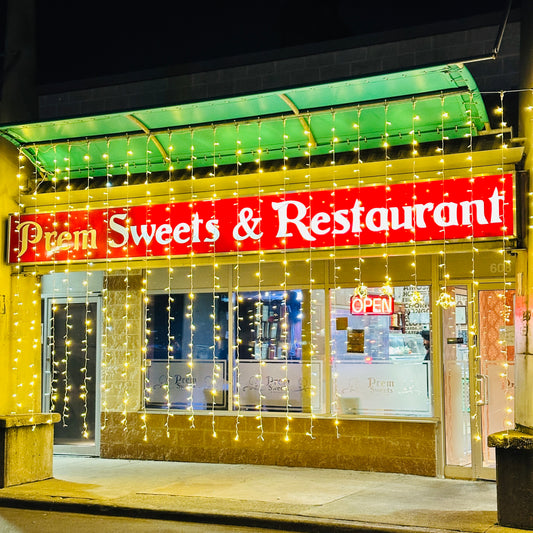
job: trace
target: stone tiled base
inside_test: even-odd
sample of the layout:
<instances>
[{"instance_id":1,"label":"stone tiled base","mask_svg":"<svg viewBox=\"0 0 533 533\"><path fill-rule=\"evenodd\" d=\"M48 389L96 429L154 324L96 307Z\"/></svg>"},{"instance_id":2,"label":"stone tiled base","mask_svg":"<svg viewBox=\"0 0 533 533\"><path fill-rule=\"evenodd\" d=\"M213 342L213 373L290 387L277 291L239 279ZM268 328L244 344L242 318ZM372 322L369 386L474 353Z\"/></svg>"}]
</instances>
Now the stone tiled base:
<instances>
[{"instance_id":1,"label":"stone tiled base","mask_svg":"<svg viewBox=\"0 0 533 533\"><path fill-rule=\"evenodd\" d=\"M436 476L435 424L422 422L341 420L337 437L334 421L330 419L314 419L312 437L307 434L311 432L310 418L295 418L290 421L289 442L285 441L287 420L284 416L263 418L263 441L260 437L259 421L253 415L240 418L238 428L238 437L236 441L236 418L229 416L215 416L215 438L211 415L195 415L193 429L187 416L181 415L149 414L146 421L147 431L142 429L141 413L128 413L126 424L122 423L123 416L119 413L107 413L107 427L101 433L101 456L108 458L141 459L196 462L261 464L342 469L402 473L429 476Z\"/></svg>"}]
</instances>

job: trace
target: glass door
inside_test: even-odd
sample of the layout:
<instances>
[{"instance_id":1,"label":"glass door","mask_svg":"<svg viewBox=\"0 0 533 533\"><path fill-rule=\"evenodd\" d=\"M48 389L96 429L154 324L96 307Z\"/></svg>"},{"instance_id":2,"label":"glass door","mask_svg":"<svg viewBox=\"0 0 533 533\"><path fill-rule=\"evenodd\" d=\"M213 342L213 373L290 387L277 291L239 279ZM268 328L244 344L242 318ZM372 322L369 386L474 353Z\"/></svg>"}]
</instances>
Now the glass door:
<instances>
[{"instance_id":1,"label":"glass door","mask_svg":"<svg viewBox=\"0 0 533 533\"><path fill-rule=\"evenodd\" d=\"M495 449L487 446L487 438L490 434L514 427L514 307L515 291L500 288L482 287L478 292L479 318L479 352L476 378L478 387L475 398L480 429L480 439L476 440L477 470L477 477L488 479L495 479Z\"/></svg>"},{"instance_id":2,"label":"glass door","mask_svg":"<svg viewBox=\"0 0 533 533\"><path fill-rule=\"evenodd\" d=\"M512 421L514 386L514 291L487 285L479 288L475 295L477 306L473 305L470 288L466 286L456 286L449 289L456 302L455 306L442 310L444 415L446 464L444 473L450 477L460 477L480 479L495 479L495 460L494 449L487 446L487 438L489 434L514 426ZM476 310L477 328L471 328L474 309Z\"/></svg>"},{"instance_id":3,"label":"glass door","mask_svg":"<svg viewBox=\"0 0 533 533\"><path fill-rule=\"evenodd\" d=\"M65 299L46 300L45 343L43 351L43 411L58 412L62 418L54 427L54 452L61 453L98 455L99 420L98 381L99 370L98 347L98 298L92 298L87 301L83 298L73 298Z\"/></svg>"}]
</instances>

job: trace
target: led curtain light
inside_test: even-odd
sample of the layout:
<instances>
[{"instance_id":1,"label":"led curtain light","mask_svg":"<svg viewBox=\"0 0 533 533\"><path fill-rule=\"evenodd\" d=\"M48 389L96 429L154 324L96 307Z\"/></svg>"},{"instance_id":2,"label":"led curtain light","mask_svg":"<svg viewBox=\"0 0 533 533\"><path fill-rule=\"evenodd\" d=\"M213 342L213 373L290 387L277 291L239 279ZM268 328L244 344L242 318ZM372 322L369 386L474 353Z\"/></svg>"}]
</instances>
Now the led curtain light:
<instances>
[{"instance_id":1,"label":"led curtain light","mask_svg":"<svg viewBox=\"0 0 533 533\"><path fill-rule=\"evenodd\" d=\"M391 179L389 175L389 170L390 166L389 161L389 138L388 128L391 124L388 119L389 104L385 101L384 110L384 131L383 135L384 139L383 143L384 153L384 170L385 212L388 213L389 198L390 192L390 183ZM385 279L381 291L388 296L392 296L393 292L393 289L391 285L391 278L389 272L389 258L388 247L390 223L387 217L384 230L384 251L383 256L385 260Z\"/></svg>"},{"instance_id":2,"label":"led curtain light","mask_svg":"<svg viewBox=\"0 0 533 533\"><path fill-rule=\"evenodd\" d=\"M474 237L474 220L473 217L470 223L471 228L470 243L470 251L472 295L469 304L471 315L468 333L469 337L468 342L470 352L475 364L475 368L479 368L480 362L480 356L478 346L478 323L479 317L477 288L478 284L476 273L476 256L478 252ZM467 127L468 127L469 153L468 157L470 181L472 185L470 191L470 201L474 206L474 183L473 166L474 162L473 157L474 153L473 148L473 137L474 129L472 112L473 108L473 94L470 92ZM480 441L482 437L481 434L481 425L478 413L478 407L483 403L481 397L481 381L476 380L476 385L474 391L474 402L477 407L471 415L472 432L475 440Z\"/></svg>"},{"instance_id":3,"label":"led curtain light","mask_svg":"<svg viewBox=\"0 0 533 533\"><path fill-rule=\"evenodd\" d=\"M506 403L505 412L504 429L508 431L513 428L514 424L513 407L514 409L514 383L511 382L510 371L510 364L515 362L511 360L508 342L508 330L512 315L511 296L509 292L509 288L512 284L508 281L507 274L511 266L511 260L507 258L508 251L507 222L505 218L505 209L502 209L502 247L500 251L502 258L502 289L500 294L498 295L501 300L501 314L503 325L500 331L500 348L503 358L501 377L504 382ZM501 144L501 171L503 176L507 145L505 134L507 126L504 115L504 92L500 92L500 105L498 112L501 116L500 126ZM511 199L504 197L504 202L509 202L513 200ZM506 194L503 190L501 194ZM502 175L502 184L504 179Z\"/></svg>"},{"instance_id":4,"label":"led curtain light","mask_svg":"<svg viewBox=\"0 0 533 533\"><path fill-rule=\"evenodd\" d=\"M189 417L190 429L195 428L194 397L195 387L194 380L194 298L195 258L191 240L189 256L189 286L187 312L187 316L189 320L189 337L187 357L187 363L188 367L186 388L188 392L187 404L187 409L189 413ZM194 154L195 149L194 144L194 130L190 129L190 161L188 168L190 171L190 207L191 227L193 227L194 215L194 202L196 197L194 184L195 180L194 170L196 157Z\"/></svg>"},{"instance_id":5,"label":"led curtain light","mask_svg":"<svg viewBox=\"0 0 533 533\"><path fill-rule=\"evenodd\" d=\"M448 286L449 274L447 269L446 226L444 223L442 230L442 248L440 252L441 257L441 261L439 265L442 279L441 291L436 303L444 309L456 306L456 299L448 292ZM447 140L445 129L445 121L449 116L445 109L445 97L441 96L441 123L440 127L441 143L439 151L441 159L440 158L441 170L437 173L441 176L442 190L442 202L445 203L447 199L447 194L445 190L446 181L445 170L445 140Z\"/></svg>"},{"instance_id":6,"label":"led curtain light","mask_svg":"<svg viewBox=\"0 0 533 533\"><path fill-rule=\"evenodd\" d=\"M217 274L218 263L217 265L215 238L211 244L212 272L212 298L211 309L212 333L211 356L212 360L211 381L211 403L210 408L212 429L211 434L213 438L217 438L216 427L216 416L217 387L220 376L220 366L217 361L217 344L221 341L220 334L220 327L217 322L217 301L218 297L217 290L219 287L219 278ZM217 198L216 183L216 174L217 164L216 160L218 143L216 137L216 127L213 126L212 132L212 136L213 151L212 155L213 159L211 176L213 181L211 185L211 202L213 213L213 219L216 220L216 202Z\"/></svg>"},{"instance_id":7,"label":"led curtain light","mask_svg":"<svg viewBox=\"0 0 533 533\"><path fill-rule=\"evenodd\" d=\"M332 392L331 407L336 434L336 438L340 438L339 426L340 422L339 417L339 407L340 397L338 387L338 355L335 336L331 343L332 373ZM338 140L335 133L335 112L332 111L331 116L332 122L330 146L331 146L330 153L331 154L330 165L332 165L332 205L331 203L332 212L336 212L336 195L337 191L336 172L335 166L336 164L336 144ZM339 288L338 283L340 266L337 263L336 234L333 232L333 249L331 255L333 262L333 292L335 304ZM336 311L334 311L332 318L333 323L336 324Z\"/></svg>"},{"instance_id":8,"label":"led curtain light","mask_svg":"<svg viewBox=\"0 0 533 533\"><path fill-rule=\"evenodd\" d=\"M285 237L282 242L283 246L282 252L283 256L282 265L282 275L283 277L281 285L283 297L281 304L280 317L282 317L281 324L281 334L280 338L283 358L284 362L282 368L284 373L282 390L283 394L282 398L285 403L285 416L284 441L289 443L290 439L291 412L289 381L289 347L288 342L290 333L289 330L289 314L287 281L289 276L287 254L287 243ZM286 199L286 191L287 169L285 157L287 136L286 131L286 120L283 116L282 153L282 180L281 193L284 202ZM290 342L294 341L291 337Z\"/></svg>"},{"instance_id":9,"label":"led curtain light","mask_svg":"<svg viewBox=\"0 0 533 533\"><path fill-rule=\"evenodd\" d=\"M241 254L239 250L240 241L236 241L236 254L233 277L234 283L233 289L234 293L233 308L235 320L235 324L234 331L235 341L233 345L233 355L234 367L233 372L235 383L235 387L233 395L233 407L236 411L235 424L235 441L239 441L239 430L240 420L242 416L241 409L241 372L239 348L242 342L241 335L241 322L243 318L240 314L240 304L244 301L240 293L241 273L240 262L241 258ZM240 158L242 154L241 143L239 136L239 125L236 123L236 146L235 150L236 156L236 166L235 168L236 178L234 183L235 187L234 196L236 204L236 211L240 212L239 202L240 194Z\"/></svg>"},{"instance_id":10,"label":"led curtain light","mask_svg":"<svg viewBox=\"0 0 533 533\"><path fill-rule=\"evenodd\" d=\"M166 408L165 426L166 437L170 439L170 423L172 402L171 395L171 366L174 359L173 353L174 349L174 339L172 326L174 321L173 310L172 284L173 278L172 255L172 245L170 240L165 249L167 261L167 285L165 289L167 293L167 350L166 373L166 381L163 387L165 391L164 399ZM167 178L168 187L167 192L167 223L169 227L173 227L171 202L173 201L173 188L172 183L174 166L173 168L172 157L173 148L172 141L172 131L169 135Z\"/></svg>"},{"instance_id":11,"label":"led curtain light","mask_svg":"<svg viewBox=\"0 0 533 533\"><path fill-rule=\"evenodd\" d=\"M109 308L110 301L109 294L109 278L112 271L111 264L110 255L109 236L106 240L105 273L103 281L102 296L102 306L103 328L102 341L101 384L101 402L102 414L101 431L105 430L107 426L109 414L109 406L108 402L109 384L108 380L109 368L111 357L109 349L109 342L111 334L111 316ZM112 170L113 166L110 160L110 142L108 138L106 141L106 152L102 155L105 162L106 178L106 186L104 190L104 200L106 212L106 220L109 220L109 189L111 186Z\"/></svg>"},{"instance_id":12,"label":"led curtain light","mask_svg":"<svg viewBox=\"0 0 533 533\"><path fill-rule=\"evenodd\" d=\"M308 293L310 302L309 307L310 311L309 318L309 332L310 336L309 343L310 347L309 352L308 372L309 380L309 426L306 435L315 440L314 431L314 421L315 419L314 406L315 387L313 379L313 361L316 349L316 331L314 327L314 321L316 314L313 296L314 296L313 259L313 247L311 241L309 241L308 254L307 260L309 271L309 289ZM309 138L306 149L307 161L306 187L308 190L309 220L312 220L313 214L311 206L312 190L312 167L311 152L313 145ZM311 128L311 115L307 115L307 123L310 130ZM284 168L286 171L286 157L284 157Z\"/></svg>"},{"instance_id":13,"label":"led curtain light","mask_svg":"<svg viewBox=\"0 0 533 533\"><path fill-rule=\"evenodd\" d=\"M85 440L89 438L89 428L87 419L89 406L88 389L89 381L95 377L88 376L89 353L88 355L89 336L92 331L89 296L90 258L90 248L87 246L85 261L85 277L83 284L85 288L84 301L84 337L82 341L83 365L80 370L82 374L82 382L79 395L83 405L81 416L82 418L82 436ZM86 210L86 229L88 233L91 229L89 220L91 193L91 182L90 143L87 141L87 153L85 158L87 166L86 189L87 194L85 210Z\"/></svg>"},{"instance_id":14,"label":"led curtain light","mask_svg":"<svg viewBox=\"0 0 533 533\"><path fill-rule=\"evenodd\" d=\"M263 314L262 275L263 252L260 239L259 244L257 270L256 274L257 280L257 299L255 313L255 320L254 320L256 331L258 350L255 351L255 357L259 359L258 366L258 374L255 376L258 381L258 400L255 407L258 412L256 418L258 422L257 428L259 432L258 438L264 442L263 407L263 401L265 397L263 393L263 369L266 363L263 359L263 348L262 319ZM258 140L257 157L255 161L257 165L258 179L258 210L259 226L261 226L262 215L261 214L261 208L262 184L261 175L263 171L261 164L262 151L261 144L261 122L258 120ZM261 234L261 227L258 227L258 234Z\"/></svg>"},{"instance_id":15,"label":"led curtain light","mask_svg":"<svg viewBox=\"0 0 533 533\"><path fill-rule=\"evenodd\" d=\"M416 173L416 162L418 154L417 146L418 142L416 138L417 135L416 124L420 118L416 113L416 100L413 99L412 117L411 132L410 130L411 138L412 172L411 174L412 194L412 213L415 213L416 197L416 191L418 176ZM413 247L411 252L412 256L412 260L411 264L413 271L413 285L409 300L411 308L413 310L423 305L424 301L418 286L418 272L417 247L416 224L414 222L412 232L412 243Z\"/></svg>"},{"instance_id":16,"label":"led curtain light","mask_svg":"<svg viewBox=\"0 0 533 533\"><path fill-rule=\"evenodd\" d=\"M141 291L143 298L144 328L144 342L142 347L141 374L142 386L141 423L141 427L144 442L148 441L147 408L147 404L150 400L151 390L148 375L148 368L147 349L151 336L151 316L149 315L148 278L151 272L150 267L150 249L148 243L145 248ZM151 182L151 166L149 144L151 140L151 135L146 136L145 157L145 182L144 180L145 189L146 223L148 227L151 225L151 192L150 188Z\"/></svg>"}]
</instances>

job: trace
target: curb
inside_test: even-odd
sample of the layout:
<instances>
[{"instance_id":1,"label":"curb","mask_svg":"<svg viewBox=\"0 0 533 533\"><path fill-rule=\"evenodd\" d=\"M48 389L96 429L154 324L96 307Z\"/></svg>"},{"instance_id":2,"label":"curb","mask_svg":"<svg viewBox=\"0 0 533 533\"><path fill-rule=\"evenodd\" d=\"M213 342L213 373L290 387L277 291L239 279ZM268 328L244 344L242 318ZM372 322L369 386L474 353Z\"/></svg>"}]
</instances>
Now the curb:
<instances>
[{"instance_id":1,"label":"curb","mask_svg":"<svg viewBox=\"0 0 533 533\"><path fill-rule=\"evenodd\" d=\"M237 514L203 511L172 510L107 504L100 502L88 502L66 497L59 497L43 499L29 499L10 496L0 496L0 507L5 507L56 512L74 513L107 516L176 521L195 523L223 525L303 532L327 533L331 532L388 533L447 533L460 531L455 528L448 529L414 526L395 525L352 521L332 518L324 518L299 515L278 515L259 513L243 513Z\"/></svg>"}]
</instances>

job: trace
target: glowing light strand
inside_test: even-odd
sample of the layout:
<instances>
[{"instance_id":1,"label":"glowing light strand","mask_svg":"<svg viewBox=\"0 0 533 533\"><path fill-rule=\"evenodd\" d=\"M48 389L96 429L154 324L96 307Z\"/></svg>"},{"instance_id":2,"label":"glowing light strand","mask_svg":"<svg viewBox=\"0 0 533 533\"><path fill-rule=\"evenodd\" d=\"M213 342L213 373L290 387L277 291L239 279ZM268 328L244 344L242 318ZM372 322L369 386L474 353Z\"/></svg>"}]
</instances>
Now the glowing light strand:
<instances>
[{"instance_id":1,"label":"glowing light strand","mask_svg":"<svg viewBox=\"0 0 533 533\"><path fill-rule=\"evenodd\" d=\"M188 402L187 409L189 413L188 419L191 429L195 427L194 398L194 323L194 290L195 262L194 253L191 241L189 256L189 287L187 311L187 315L189 319L189 339L187 357L188 370L187 375L187 383L186 388L188 392ZM194 144L194 130L190 129L190 162L189 166L190 174L190 204L191 227L192 227L194 215L194 204L196 196L194 184L195 180L194 169L194 165L196 157L194 154L195 149Z\"/></svg>"},{"instance_id":2,"label":"glowing light strand","mask_svg":"<svg viewBox=\"0 0 533 533\"><path fill-rule=\"evenodd\" d=\"M240 305L243 299L240 293L241 271L240 265L241 255L239 249L240 241L237 241L237 250L234 269L235 280L234 289L235 342L233 348L233 352L235 384L235 389L233 397L234 408L236 407L237 412L235 420L235 435L234 440L238 442L240 438L239 431L240 419L242 418L241 395L241 373L239 347L242 342L241 335L241 326ZM235 190L234 194L236 201L237 212L240 212L239 204L240 200L239 182L240 178L240 167L241 165L240 158L242 154L241 143L239 136L239 124L236 124L236 169Z\"/></svg>"},{"instance_id":3,"label":"glowing light strand","mask_svg":"<svg viewBox=\"0 0 533 533\"><path fill-rule=\"evenodd\" d=\"M256 418L258 422L257 428L259 432L258 438L264 442L263 405L263 401L265 398L263 390L263 368L267 365L263 358L263 346L262 323L263 306L262 287L262 272L263 252L260 239L259 243L258 264L258 269L256 273L257 281L257 299L255 313L255 324L257 341L256 358L259 357L258 374L255 376L258 381L258 402L255 407L258 412ZM261 226L262 195L262 184L261 175L263 171L261 164L262 151L261 144L261 122L258 120L258 143L256 163L257 163L258 181L258 210L259 226ZM261 227L257 230L261 235Z\"/></svg>"},{"instance_id":4,"label":"glowing light strand","mask_svg":"<svg viewBox=\"0 0 533 533\"><path fill-rule=\"evenodd\" d=\"M335 335L331 342L332 373L333 377L332 384L332 395L333 397L331 405L336 438L340 438L340 433L339 428L340 422L339 418L340 404L340 396L338 388L338 356ZM333 167L332 176L333 183L332 204L332 212L336 212L336 195L337 191L336 172L335 168L336 162L336 144L338 140L335 133L336 127L335 116L335 112L332 110L332 117L331 157L330 163ZM337 295L340 288L338 285L339 277L339 272L340 267L337 263L336 234L333 232L333 249L332 253L333 259L333 291L334 301L336 302ZM336 320L336 310L332 315L333 324Z\"/></svg>"}]
</instances>

